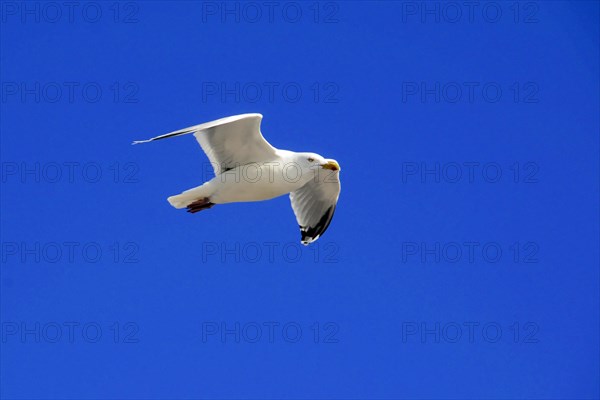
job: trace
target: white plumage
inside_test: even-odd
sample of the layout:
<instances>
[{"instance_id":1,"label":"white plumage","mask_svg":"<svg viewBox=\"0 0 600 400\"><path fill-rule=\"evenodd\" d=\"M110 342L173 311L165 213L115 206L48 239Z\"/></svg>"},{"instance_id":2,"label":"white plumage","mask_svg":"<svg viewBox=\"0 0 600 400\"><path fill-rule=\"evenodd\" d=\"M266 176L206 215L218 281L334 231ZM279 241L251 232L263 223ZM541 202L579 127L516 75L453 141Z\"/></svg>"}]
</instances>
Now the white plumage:
<instances>
[{"instance_id":1,"label":"white plumage","mask_svg":"<svg viewBox=\"0 0 600 400\"><path fill-rule=\"evenodd\" d=\"M144 143L176 136L192 133L211 162L216 176L202 185L168 198L169 203L176 208L187 208L189 212L194 213L211 207L216 204L258 201L274 198L289 193L293 209L302 234L301 242L306 245L318 239L328 227L333 217L340 191L339 165L335 160L325 159L316 153L301 153L276 149L265 140L260 131L261 114L241 114L190 127L142 141L136 141L132 144Z\"/></svg>"}]
</instances>

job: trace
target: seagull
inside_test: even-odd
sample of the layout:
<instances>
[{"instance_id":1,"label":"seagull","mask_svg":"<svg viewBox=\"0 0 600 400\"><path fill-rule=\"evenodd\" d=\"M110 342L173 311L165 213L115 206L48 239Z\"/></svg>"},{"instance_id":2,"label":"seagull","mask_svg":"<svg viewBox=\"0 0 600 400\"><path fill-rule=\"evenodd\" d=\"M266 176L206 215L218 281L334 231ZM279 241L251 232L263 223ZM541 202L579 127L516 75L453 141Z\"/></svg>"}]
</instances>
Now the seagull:
<instances>
[{"instance_id":1,"label":"seagull","mask_svg":"<svg viewBox=\"0 0 600 400\"><path fill-rule=\"evenodd\" d=\"M192 133L209 160L214 170L215 177L208 182L168 198L168 202L177 209L187 208L188 212L195 213L212 207L217 204L262 201L289 194L291 204L301 231L301 244L307 245L315 241L327 230L333 217L341 189L339 177L340 167L337 161L309 152L296 152L278 149L269 144L261 134L260 126L263 115L256 113L232 116L182 129L146 140L135 141L131 144L145 143Z\"/></svg>"}]
</instances>

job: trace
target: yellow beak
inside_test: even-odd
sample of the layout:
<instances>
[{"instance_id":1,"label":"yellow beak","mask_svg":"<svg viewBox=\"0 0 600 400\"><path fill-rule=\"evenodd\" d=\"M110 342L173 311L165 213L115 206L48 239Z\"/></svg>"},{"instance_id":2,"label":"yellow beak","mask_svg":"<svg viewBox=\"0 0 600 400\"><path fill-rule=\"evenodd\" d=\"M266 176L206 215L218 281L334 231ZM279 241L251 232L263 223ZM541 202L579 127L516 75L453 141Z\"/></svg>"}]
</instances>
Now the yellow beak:
<instances>
[{"instance_id":1,"label":"yellow beak","mask_svg":"<svg viewBox=\"0 0 600 400\"><path fill-rule=\"evenodd\" d=\"M339 165L336 161L332 160L328 160L325 164L321 165L322 168L334 171L338 171L340 170L340 166Z\"/></svg>"}]
</instances>

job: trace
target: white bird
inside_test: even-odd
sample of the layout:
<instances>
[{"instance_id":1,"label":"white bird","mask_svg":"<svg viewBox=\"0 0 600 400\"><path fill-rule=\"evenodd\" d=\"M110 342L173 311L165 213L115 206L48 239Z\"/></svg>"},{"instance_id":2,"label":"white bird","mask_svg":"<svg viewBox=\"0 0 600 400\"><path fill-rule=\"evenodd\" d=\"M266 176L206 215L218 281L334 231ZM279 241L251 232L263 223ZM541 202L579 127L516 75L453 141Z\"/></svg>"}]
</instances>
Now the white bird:
<instances>
[{"instance_id":1,"label":"white bird","mask_svg":"<svg viewBox=\"0 0 600 400\"><path fill-rule=\"evenodd\" d=\"M210 208L216 204L259 201L270 199L289 193L292 207L301 231L301 243L307 245L318 239L326 230L332 220L341 188L339 178L340 166L334 159L326 159L315 153L295 152L274 148L265 140L260 131L262 115L254 113L237 115L186 128L146 140L133 142L133 144L144 143L176 136L192 133L209 159L214 169L215 177L204 184L168 198L169 203L176 208L187 208L188 212L194 213Z\"/></svg>"}]
</instances>

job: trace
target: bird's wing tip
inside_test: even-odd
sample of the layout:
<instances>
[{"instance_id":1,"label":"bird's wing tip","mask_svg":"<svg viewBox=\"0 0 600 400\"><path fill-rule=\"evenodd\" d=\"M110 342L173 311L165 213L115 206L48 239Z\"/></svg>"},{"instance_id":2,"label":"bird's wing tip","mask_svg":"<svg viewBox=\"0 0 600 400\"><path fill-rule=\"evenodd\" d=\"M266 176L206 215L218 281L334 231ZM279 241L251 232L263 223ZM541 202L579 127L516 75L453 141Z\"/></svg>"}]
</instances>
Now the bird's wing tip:
<instances>
[{"instance_id":1,"label":"bird's wing tip","mask_svg":"<svg viewBox=\"0 0 600 400\"><path fill-rule=\"evenodd\" d=\"M308 238L306 239L302 239L301 242L302 245L307 246L314 242L318 238Z\"/></svg>"}]
</instances>

